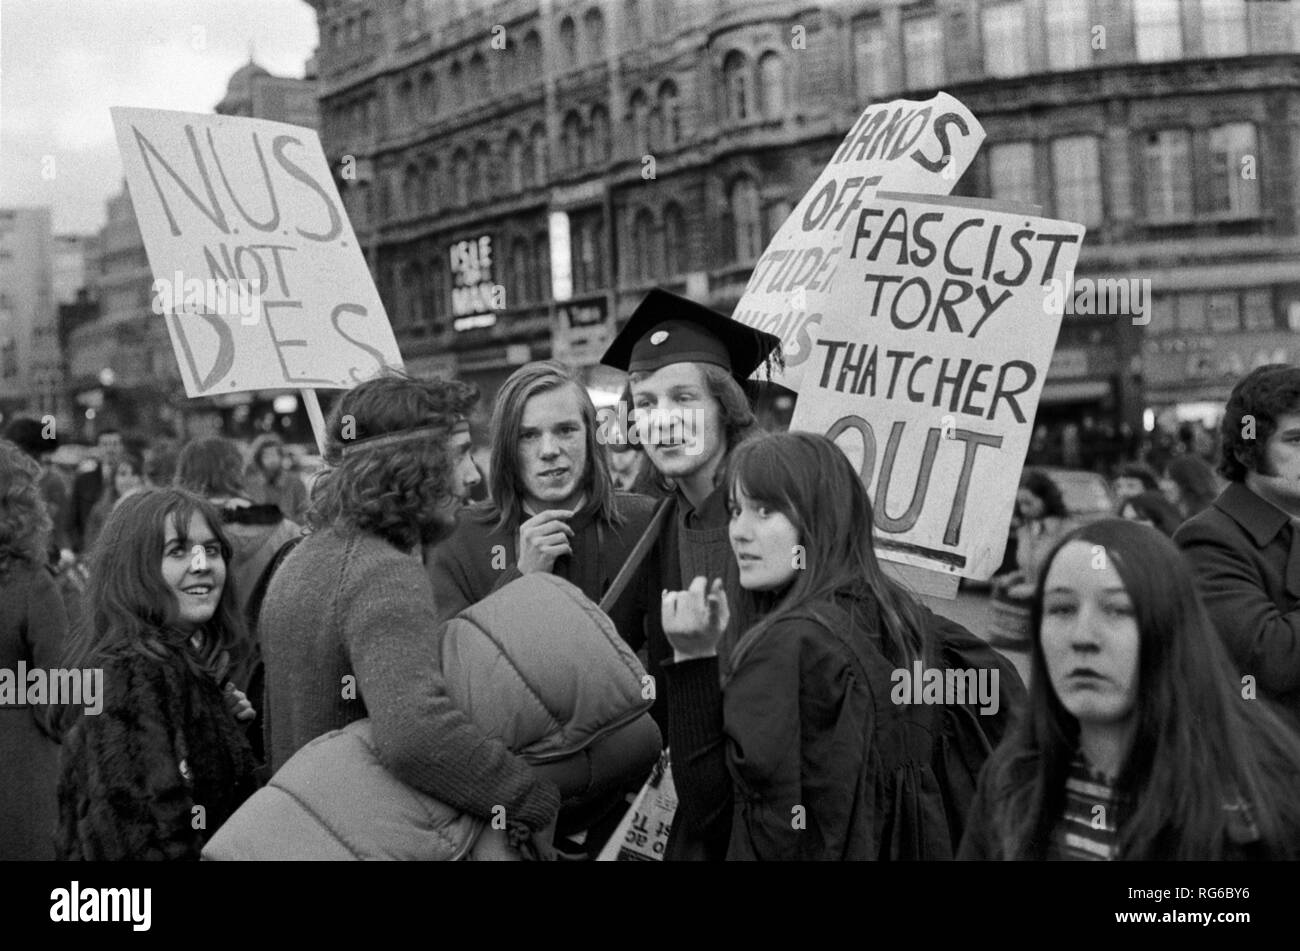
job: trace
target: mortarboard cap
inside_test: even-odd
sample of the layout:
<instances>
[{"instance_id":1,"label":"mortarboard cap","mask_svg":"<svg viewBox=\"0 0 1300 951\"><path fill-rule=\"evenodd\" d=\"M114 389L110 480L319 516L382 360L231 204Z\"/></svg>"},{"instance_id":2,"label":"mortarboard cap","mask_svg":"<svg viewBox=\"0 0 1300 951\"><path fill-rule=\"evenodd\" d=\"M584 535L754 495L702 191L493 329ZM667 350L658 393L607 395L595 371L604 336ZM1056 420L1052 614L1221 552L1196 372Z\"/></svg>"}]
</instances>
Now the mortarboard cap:
<instances>
[{"instance_id":1,"label":"mortarboard cap","mask_svg":"<svg viewBox=\"0 0 1300 951\"><path fill-rule=\"evenodd\" d=\"M742 383L761 366L781 361L780 338L741 323L689 299L655 287L647 294L601 358L603 365L630 372L652 372L670 364L685 362L707 363L723 367Z\"/></svg>"}]
</instances>

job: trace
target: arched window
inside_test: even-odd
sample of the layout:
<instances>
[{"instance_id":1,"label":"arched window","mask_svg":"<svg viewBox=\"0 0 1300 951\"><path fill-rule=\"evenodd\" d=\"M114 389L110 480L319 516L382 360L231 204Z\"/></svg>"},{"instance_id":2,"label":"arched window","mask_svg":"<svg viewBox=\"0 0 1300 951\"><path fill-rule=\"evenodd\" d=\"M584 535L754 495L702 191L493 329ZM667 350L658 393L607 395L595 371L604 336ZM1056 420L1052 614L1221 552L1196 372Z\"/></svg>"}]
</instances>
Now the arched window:
<instances>
[{"instance_id":1,"label":"arched window","mask_svg":"<svg viewBox=\"0 0 1300 951\"><path fill-rule=\"evenodd\" d=\"M444 198L440 167L436 157L429 157L425 165L425 178L426 198L428 206L431 210L436 210L442 207Z\"/></svg>"},{"instance_id":2,"label":"arched window","mask_svg":"<svg viewBox=\"0 0 1300 951\"><path fill-rule=\"evenodd\" d=\"M516 76L517 81L521 84L526 84L540 78L542 70L542 59L540 39L538 34L535 30L531 30L525 35L521 48L521 59Z\"/></svg>"},{"instance_id":3,"label":"arched window","mask_svg":"<svg viewBox=\"0 0 1300 951\"><path fill-rule=\"evenodd\" d=\"M507 306L511 308L518 308L531 298L532 279L530 273L532 261L527 242L522 238L516 238L512 243L510 256L509 295Z\"/></svg>"},{"instance_id":4,"label":"arched window","mask_svg":"<svg viewBox=\"0 0 1300 951\"><path fill-rule=\"evenodd\" d=\"M451 65L448 75L449 79L449 103L452 110L457 111L463 106L465 98L463 68L458 60Z\"/></svg>"},{"instance_id":5,"label":"arched window","mask_svg":"<svg viewBox=\"0 0 1300 951\"><path fill-rule=\"evenodd\" d=\"M625 28L625 47L632 48L640 46L643 41L643 33L642 12L639 0L625 0L624 20Z\"/></svg>"},{"instance_id":6,"label":"arched window","mask_svg":"<svg viewBox=\"0 0 1300 951\"><path fill-rule=\"evenodd\" d=\"M447 299L444 266L437 257L427 263L426 274L428 275L431 325L434 332L442 330L442 319L447 313Z\"/></svg>"},{"instance_id":7,"label":"arched window","mask_svg":"<svg viewBox=\"0 0 1300 951\"><path fill-rule=\"evenodd\" d=\"M779 118L784 110L784 73L783 62L776 52L767 52L760 58L758 77L759 107L764 118Z\"/></svg>"},{"instance_id":8,"label":"arched window","mask_svg":"<svg viewBox=\"0 0 1300 951\"><path fill-rule=\"evenodd\" d=\"M764 243L769 243L780 227L789 216L792 210L791 204L783 199L775 202L766 209L764 232Z\"/></svg>"},{"instance_id":9,"label":"arched window","mask_svg":"<svg viewBox=\"0 0 1300 951\"><path fill-rule=\"evenodd\" d=\"M583 19L586 50L585 60L592 62L600 61L605 55L605 24L603 15L599 8L593 7L586 12Z\"/></svg>"},{"instance_id":10,"label":"arched window","mask_svg":"<svg viewBox=\"0 0 1300 951\"><path fill-rule=\"evenodd\" d=\"M602 105L597 105L592 108L590 116L590 135L591 147L590 158L594 163L603 164L609 160L611 151L610 124L608 110Z\"/></svg>"},{"instance_id":11,"label":"arched window","mask_svg":"<svg viewBox=\"0 0 1300 951\"><path fill-rule=\"evenodd\" d=\"M551 295L551 284L550 280L551 270L549 237L546 231L541 231L536 236L533 246L535 265L533 269L533 275L535 286L534 301L543 302L549 299Z\"/></svg>"},{"instance_id":12,"label":"arched window","mask_svg":"<svg viewBox=\"0 0 1300 951\"><path fill-rule=\"evenodd\" d=\"M687 236L684 217L679 205L669 204L664 208L663 227L664 253L663 258L666 276L676 276L686 271L688 257Z\"/></svg>"},{"instance_id":13,"label":"arched window","mask_svg":"<svg viewBox=\"0 0 1300 951\"><path fill-rule=\"evenodd\" d=\"M737 121L747 118L750 113L750 107L747 71L748 67L746 57L738 51L731 51L725 58L723 68L724 102L724 115L728 120Z\"/></svg>"},{"instance_id":14,"label":"arched window","mask_svg":"<svg viewBox=\"0 0 1300 951\"><path fill-rule=\"evenodd\" d=\"M411 125L414 121L413 85L409 79L400 83L398 94L398 124Z\"/></svg>"},{"instance_id":15,"label":"arched window","mask_svg":"<svg viewBox=\"0 0 1300 951\"><path fill-rule=\"evenodd\" d=\"M533 126L530 137L533 169L533 185L545 185L549 180L547 136L543 125L539 123Z\"/></svg>"},{"instance_id":16,"label":"arched window","mask_svg":"<svg viewBox=\"0 0 1300 951\"><path fill-rule=\"evenodd\" d=\"M494 160L488 143L480 141L475 148L474 157L474 177L472 183L472 191L475 200L482 201L497 193L499 184Z\"/></svg>"},{"instance_id":17,"label":"arched window","mask_svg":"<svg viewBox=\"0 0 1300 951\"><path fill-rule=\"evenodd\" d=\"M372 35L373 27L373 21L372 14L368 11L363 11L360 18L360 37L363 41Z\"/></svg>"},{"instance_id":18,"label":"arched window","mask_svg":"<svg viewBox=\"0 0 1300 951\"><path fill-rule=\"evenodd\" d=\"M334 51L338 51L342 44L342 28L340 24L334 23L330 30L330 46Z\"/></svg>"},{"instance_id":19,"label":"arched window","mask_svg":"<svg viewBox=\"0 0 1300 951\"><path fill-rule=\"evenodd\" d=\"M361 217L362 224L368 227L373 219L373 198L369 181L361 181L357 183L360 197L357 202L358 212Z\"/></svg>"},{"instance_id":20,"label":"arched window","mask_svg":"<svg viewBox=\"0 0 1300 951\"><path fill-rule=\"evenodd\" d=\"M419 202L420 182L420 173L417 165L412 164L407 166L404 173L402 191L402 216L407 217L414 215L417 211Z\"/></svg>"},{"instance_id":21,"label":"arched window","mask_svg":"<svg viewBox=\"0 0 1300 951\"><path fill-rule=\"evenodd\" d=\"M665 81L660 87L658 95L658 105L659 127L658 144L665 148L671 148L680 144L682 139L680 110L677 87L672 81Z\"/></svg>"},{"instance_id":22,"label":"arched window","mask_svg":"<svg viewBox=\"0 0 1300 951\"><path fill-rule=\"evenodd\" d=\"M506 146L508 173L507 185L510 193L517 193L525 189L525 162L523 138L517 132L511 132L507 140Z\"/></svg>"},{"instance_id":23,"label":"arched window","mask_svg":"<svg viewBox=\"0 0 1300 951\"><path fill-rule=\"evenodd\" d=\"M565 15L560 22L558 31L561 59L561 65L565 68L570 68L575 65L577 61L576 32L574 22L571 17Z\"/></svg>"},{"instance_id":24,"label":"arched window","mask_svg":"<svg viewBox=\"0 0 1300 951\"><path fill-rule=\"evenodd\" d=\"M418 327L424 324L426 312L426 292L423 269L420 263L413 261L408 266L408 279L409 309L408 318L412 327Z\"/></svg>"},{"instance_id":25,"label":"arched window","mask_svg":"<svg viewBox=\"0 0 1300 951\"><path fill-rule=\"evenodd\" d=\"M469 159L464 149L458 149L453 156L452 165L452 202L454 206L462 206L467 203L469 192Z\"/></svg>"},{"instance_id":26,"label":"arched window","mask_svg":"<svg viewBox=\"0 0 1300 951\"><path fill-rule=\"evenodd\" d=\"M418 181L418 187L416 199L416 207L420 213L427 213L430 209L430 192L429 167L428 162L419 168Z\"/></svg>"},{"instance_id":27,"label":"arched window","mask_svg":"<svg viewBox=\"0 0 1300 951\"><path fill-rule=\"evenodd\" d=\"M632 234L634 278L640 280L649 280L656 276L655 261L654 218L649 210L642 208L636 214L633 220Z\"/></svg>"},{"instance_id":28,"label":"arched window","mask_svg":"<svg viewBox=\"0 0 1300 951\"><path fill-rule=\"evenodd\" d=\"M482 54L476 51L470 59L468 73L468 79L470 87L469 93L473 100L480 101L490 96L490 79L486 63Z\"/></svg>"},{"instance_id":29,"label":"arched window","mask_svg":"<svg viewBox=\"0 0 1300 951\"><path fill-rule=\"evenodd\" d=\"M562 128L562 145L566 170L573 170L584 166L584 139L581 119L577 113L571 111L565 117Z\"/></svg>"},{"instance_id":30,"label":"arched window","mask_svg":"<svg viewBox=\"0 0 1300 951\"><path fill-rule=\"evenodd\" d=\"M733 228L734 260L742 262L754 260L762 253L762 223L758 189L752 178L740 176L732 184L729 195L729 205Z\"/></svg>"},{"instance_id":31,"label":"arched window","mask_svg":"<svg viewBox=\"0 0 1300 951\"><path fill-rule=\"evenodd\" d=\"M433 74L429 71L425 71L421 76L419 88L419 112L426 120L435 116L437 111L436 91Z\"/></svg>"},{"instance_id":32,"label":"arched window","mask_svg":"<svg viewBox=\"0 0 1300 951\"><path fill-rule=\"evenodd\" d=\"M650 105L647 95L639 89L633 92L629 102L629 118L631 126L631 137L635 154L639 156L649 153L650 149L649 135L650 111Z\"/></svg>"}]
</instances>

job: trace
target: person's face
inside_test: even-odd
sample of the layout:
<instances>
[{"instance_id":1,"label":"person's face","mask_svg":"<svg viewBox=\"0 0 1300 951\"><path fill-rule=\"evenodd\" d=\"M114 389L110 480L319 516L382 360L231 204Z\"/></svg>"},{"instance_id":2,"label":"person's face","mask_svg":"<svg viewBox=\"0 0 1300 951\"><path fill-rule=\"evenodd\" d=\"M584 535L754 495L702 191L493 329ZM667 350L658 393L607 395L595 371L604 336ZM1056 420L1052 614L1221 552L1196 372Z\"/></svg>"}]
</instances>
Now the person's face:
<instances>
[{"instance_id":1,"label":"person's face","mask_svg":"<svg viewBox=\"0 0 1300 951\"><path fill-rule=\"evenodd\" d=\"M651 463L667 478L687 478L702 472L715 472L726 451L725 435L720 406L708 390L702 367L691 362L666 365L630 387L641 441Z\"/></svg>"},{"instance_id":2,"label":"person's face","mask_svg":"<svg viewBox=\"0 0 1300 951\"><path fill-rule=\"evenodd\" d=\"M468 430L462 430L453 434L447 443L447 449L452 466L448 488L449 498L438 508L438 521L449 527L455 524L457 513L468 503L472 489L481 481L481 477L472 457L472 438Z\"/></svg>"},{"instance_id":3,"label":"person's face","mask_svg":"<svg viewBox=\"0 0 1300 951\"><path fill-rule=\"evenodd\" d=\"M114 486L119 499L143 488L143 480L141 475L130 462L122 461L117 466L114 473Z\"/></svg>"},{"instance_id":4,"label":"person's face","mask_svg":"<svg viewBox=\"0 0 1300 951\"><path fill-rule=\"evenodd\" d=\"M730 505L731 514L729 537L738 564L740 585L747 590L775 590L783 588L791 582L803 561L797 558L798 531L786 516L751 499L738 486Z\"/></svg>"},{"instance_id":5,"label":"person's face","mask_svg":"<svg viewBox=\"0 0 1300 951\"><path fill-rule=\"evenodd\" d=\"M608 454L609 467L612 481L616 489L627 491L634 482L639 470L639 464L641 457L634 448L612 445Z\"/></svg>"},{"instance_id":6,"label":"person's face","mask_svg":"<svg viewBox=\"0 0 1300 951\"><path fill-rule=\"evenodd\" d=\"M1283 484L1294 484L1296 496L1300 496L1300 412L1281 414L1276 421L1276 429L1265 444L1264 459L1265 467L1260 474L1282 480Z\"/></svg>"},{"instance_id":7,"label":"person's face","mask_svg":"<svg viewBox=\"0 0 1300 951\"><path fill-rule=\"evenodd\" d=\"M1140 479L1132 476L1120 476L1115 479L1114 488L1117 496L1121 499L1128 499L1140 494L1145 491L1145 487Z\"/></svg>"},{"instance_id":8,"label":"person's face","mask_svg":"<svg viewBox=\"0 0 1300 951\"><path fill-rule=\"evenodd\" d=\"M1084 726L1121 725L1130 718L1135 707L1138 686L1139 633L1131 600L1104 547L1076 540L1062 547L1046 574L1040 639L1050 683L1064 708Z\"/></svg>"},{"instance_id":9,"label":"person's face","mask_svg":"<svg viewBox=\"0 0 1300 951\"><path fill-rule=\"evenodd\" d=\"M587 474L587 432L578 395L572 385L565 385L534 395L526 401L521 418L517 448L517 466L522 498L532 511L573 508L581 495Z\"/></svg>"},{"instance_id":10,"label":"person's face","mask_svg":"<svg viewBox=\"0 0 1300 951\"><path fill-rule=\"evenodd\" d=\"M219 543L202 515L194 513L183 535L178 532L174 517L168 519L164 539L161 570L164 581L175 597L178 607L178 625L192 632L211 619L217 609L226 579L226 566Z\"/></svg>"},{"instance_id":11,"label":"person's face","mask_svg":"<svg viewBox=\"0 0 1300 951\"><path fill-rule=\"evenodd\" d=\"M1168 501L1176 507L1180 506L1182 498L1182 494L1177 482L1169 478L1162 478L1159 483L1160 490Z\"/></svg>"},{"instance_id":12,"label":"person's face","mask_svg":"<svg viewBox=\"0 0 1300 951\"><path fill-rule=\"evenodd\" d=\"M122 440L120 434L112 433L100 435L97 440L97 448L101 461L108 465L116 465L123 448Z\"/></svg>"},{"instance_id":13,"label":"person's face","mask_svg":"<svg viewBox=\"0 0 1300 951\"><path fill-rule=\"evenodd\" d=\"M280 448L274 445L269 445L260 450L258 462L259 466L266 472L271 473L278 473L282 468L282 454Z\"/></svg>"},{"instance_id":14,"label":"person's face","mask_svg":"<svg viewBox=\"0 0 1300 951\"><path fill-rule=\"evenodd\" d=\"M1021 487L1017 493L1017 506L1022 517L1033 519L1041 517L1045 512L1045 505L1039 497L1027 488Z\"/></svg>"}]
</instances>

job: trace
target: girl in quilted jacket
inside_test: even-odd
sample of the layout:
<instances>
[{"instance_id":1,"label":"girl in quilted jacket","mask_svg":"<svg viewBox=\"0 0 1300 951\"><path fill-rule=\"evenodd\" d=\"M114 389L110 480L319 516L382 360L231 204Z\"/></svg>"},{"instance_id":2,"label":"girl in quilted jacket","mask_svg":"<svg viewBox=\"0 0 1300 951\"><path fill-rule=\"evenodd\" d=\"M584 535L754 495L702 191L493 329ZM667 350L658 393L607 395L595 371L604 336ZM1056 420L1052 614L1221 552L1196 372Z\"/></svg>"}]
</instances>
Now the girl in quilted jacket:
<instances>
[{"instance_id":1,"label":"girl in quilted jacket","mask_svg":"<svg viewBox=\"0 0 1300 951\"><path fill-rule=\"evenodd\" d=\"M746 616L761 618L742 635L731 655L731 672L724 684L719 681L717 645L731 612L720 578L708 592L701 576L687 592L663 592L663 627L674 649L674 662L664 669L669 682L669 743L679 803L673 835L687 834L702 844L701 857L715 859L951 859L963 816L951 815L937 774L931 737L940 731L937 708L893 702L893 674L920 661L932 668L945 651L945 637L970 637L967 632L940 635L941 622L883 573L873 548L873 510L862 482L841 450L824 436L794 432L768 435L742 442L731 456L726 477L730 492L730 542L739 567L739 603ZM999 698L1004 714L1021 687L1011 670L1002 670ZM982 662L991 669L1005 667L985 648Z\"/></svg>"},{"instance_id":2,"label":"girl in quilted jacket","mask_svg":"<svg viewBox=\"0 0 1300 951\"><path fill-rule=\"evenodd\" d=\"M1032 605L1032 678L1027 713L983 768L960 859L1080 860L1248 860L1300 858L1300 803L1296 796L1296 776L1300 774L1300 741L1232 664L1202 602L1193 573L1172 541L1151 527L1111 518L1074 530L1048 554Z\"/></svg>"},{"instance_id":3,"label":"girl in quilted jacket","mask_svg":"<svg viewBox=\"0 0 1300 951\"><path fill-rule=\"evenodd\" d=\"M234 653L246 640L234 589L227 577L231 548L214 507L198 497L180 489L153 489L126 498L109 516L94 552L83 627L64 666L102 672L101 693L95 706L63 708L61 722L64 734L58 789L59 819L55 846L59 858L92 860L197 859L208 836L253 792L255 761L239 722L254 715L245 697L224 680Z\"/></svg>"}]
</instances>

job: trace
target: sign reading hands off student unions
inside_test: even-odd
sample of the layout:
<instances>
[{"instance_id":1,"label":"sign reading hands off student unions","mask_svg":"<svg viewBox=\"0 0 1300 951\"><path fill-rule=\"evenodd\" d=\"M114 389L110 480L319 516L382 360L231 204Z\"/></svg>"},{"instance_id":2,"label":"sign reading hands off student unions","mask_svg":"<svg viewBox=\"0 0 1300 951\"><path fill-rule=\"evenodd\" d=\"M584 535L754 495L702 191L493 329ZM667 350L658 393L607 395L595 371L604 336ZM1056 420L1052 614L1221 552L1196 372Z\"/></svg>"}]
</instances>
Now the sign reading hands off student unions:
<instances>
[{"instance_id":1,"label":"sign reading hands off student unions","mask_svg":"<svg viewBox=\"0 0 1300 951\"><path fill-rule=\"evenodd\" d=\"M156 282L173 288L164 316L189 397L274 388L349 388L376 373L382 365L403 366L397 344L340 199L316 133L303 127L257 119L116 107L111 112L136 215ZM256 306L252 315L211 303L233 301L235 294L184 295L172 282L252 288Z\"/></svg>"},{"instance_id":2,"label":"sign reading hands off student unions","mask_svg":"<svg viewBox=\"0 0 1300 951\"><path fill-rule=\"evenodd\" d=\"M954 575L987 579L998 567L1039 400L1063 316L1059 307L1051 312L1049 290L1055 280L1073 287L1073 274L1085 230L1082 225L1016 213L1003 203L879 192L845 231L840 261L829 290L826 313L790 428L823 433L835 440L858 468L873 500L877 548L886 559Z\"/></svg>"},{"instance_id":3,"label":"sign reading hands off student unions","mask_svg":"<svg viewBox=\"0 0 1300 951\"><path fill-rule=\"evenodd\" d=\"M786 370L773 376L773 380L800 392L826 307L830 284L836 272L842 232L856 222L859 210L869 204L876 187L892 191L947 195L973 159L986 134L978 121L956 98L942 92L928 101L899 100L870 105L858 118L812 187L777 231L756 264L744 292L732 313L734 319L782 338Z\"/></svg>"}]
</instances>

